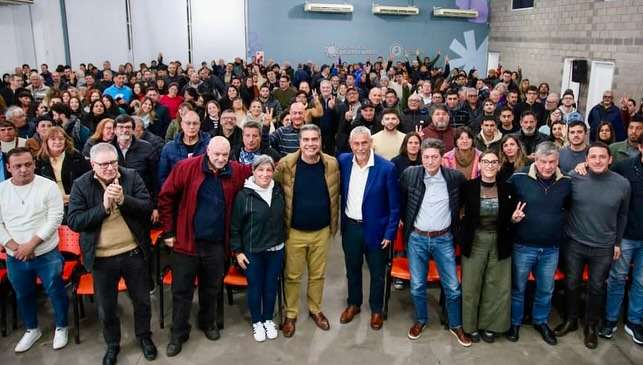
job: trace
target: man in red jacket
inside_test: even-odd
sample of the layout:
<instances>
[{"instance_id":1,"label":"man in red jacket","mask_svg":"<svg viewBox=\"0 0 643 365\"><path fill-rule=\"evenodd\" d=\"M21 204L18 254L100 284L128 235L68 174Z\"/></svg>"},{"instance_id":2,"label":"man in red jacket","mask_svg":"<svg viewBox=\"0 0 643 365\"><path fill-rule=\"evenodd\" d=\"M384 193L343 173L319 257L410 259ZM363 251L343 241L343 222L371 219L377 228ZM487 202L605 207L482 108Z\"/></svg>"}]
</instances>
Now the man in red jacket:
<instances>
[{"instance_id":1,"label":"man in red jacket","mask_svg":"<svg viewBox=\"0 0 643 365\"><path fill-rule=\"evenodd\" d=\"M232 205L235 195L243 186L244 180L251 175L251 168L229 160L230 144L225 138L219 136L211 139L206 154L184 160L176 165L164 183L158 198L158 207L164 232L165 244L173 250L172 258L173 280L172 286L173 306L170 341L167 347L167 356L175 356L181 351L183 342L188 340L190 329L189 320L194 290L194 280L198 277L199 287L199 327L211 341L217 340L220 336L215 320L217 298L221 289L228 242Z\"/></svg>"}]
</instances>

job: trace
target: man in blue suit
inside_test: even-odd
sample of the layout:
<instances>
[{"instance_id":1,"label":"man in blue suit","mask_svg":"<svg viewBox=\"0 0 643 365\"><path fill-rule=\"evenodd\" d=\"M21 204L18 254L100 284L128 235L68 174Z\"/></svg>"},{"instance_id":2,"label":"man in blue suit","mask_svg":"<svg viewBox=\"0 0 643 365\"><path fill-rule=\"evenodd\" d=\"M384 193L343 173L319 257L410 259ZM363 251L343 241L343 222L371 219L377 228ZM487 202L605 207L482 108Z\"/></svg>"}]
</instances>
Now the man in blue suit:
<instances>
[{"instance_id":1,"label":"man in blue suit","mask_svg":"<svg viewBox=\"0 0 643 365\"><path fill-rule=\"evenodd\" d=\"M371 312L371 328L375 330L381 329L383 322L382 314L384 294L385 270L388 246L395 237L399 219L399 193L395 168L392 163L373 153L371 133L368 128L359 125L350 132L349 143L353 153L340 154L339 159L341 179L342 239L348 283L348 305L340 317L340 323L348 323L359 313L362 302L362 273L363 257L365 257L371 275L369 301Z\"/></svg>"}]
</instances>

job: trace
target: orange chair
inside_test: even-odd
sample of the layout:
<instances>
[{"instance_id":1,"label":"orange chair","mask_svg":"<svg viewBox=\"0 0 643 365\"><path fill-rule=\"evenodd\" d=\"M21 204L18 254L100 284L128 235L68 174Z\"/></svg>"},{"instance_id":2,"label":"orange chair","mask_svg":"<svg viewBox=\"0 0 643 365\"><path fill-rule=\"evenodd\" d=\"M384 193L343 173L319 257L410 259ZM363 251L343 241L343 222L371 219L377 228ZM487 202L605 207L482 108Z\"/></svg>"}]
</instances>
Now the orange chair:
<instances>
[{"instance_id":1,"label":"orange chair","mask_svg":"<svg viewBox=\"0 0 643 365\"><path fill-rule=\"evenodd\" d=\"M63 266L62 275L63 282L66 284L70 282L74 271L77 270L80 265L81 252L78 240L79 234L73 231L67 225L61 225L58 229L59 242L58 249L65 258ZM37 277L36 281L38 285L42 284L41 279Z\"/></svg>"}]
</instances>

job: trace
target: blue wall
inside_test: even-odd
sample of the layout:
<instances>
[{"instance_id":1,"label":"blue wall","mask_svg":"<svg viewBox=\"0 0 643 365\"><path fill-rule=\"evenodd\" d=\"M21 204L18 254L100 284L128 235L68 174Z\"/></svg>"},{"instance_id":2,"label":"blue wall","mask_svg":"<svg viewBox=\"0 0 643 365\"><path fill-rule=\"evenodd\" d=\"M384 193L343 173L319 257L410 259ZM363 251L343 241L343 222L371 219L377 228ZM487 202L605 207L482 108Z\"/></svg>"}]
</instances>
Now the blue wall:
<instances>
[{"instance_id":1,"label":"blue wall","mask_svg":"<svg viewBox=\"0 0 643 365\"><path fill-rule=\"evenodd\" d=\"M374 59L380 55L386 58L392 51L402 58L407 51L410 57L414 57L416 48L421 49L421 56L434 54L439 49L450 57L452 67L486 69L489 26L487 21L488 0L433 0L409 1L420 9L420 16L379 16L372 14L372 0L315 0L311 2L341 3L345 2L354 5L353 14L304 13L304 0L248 0L248 55L253 56L257 50L265 50L265 58L294 63L311 60L317 63L333 63L340 54L343 61L354 62L363 61L368 57ZM432 11L434 6L450 8L477 8L481 16L476 19L433 18ZM408 5L408 1L376 0L379 5ZM441 60L437 65L444 65Z\"/></svg>"}]
</instances>

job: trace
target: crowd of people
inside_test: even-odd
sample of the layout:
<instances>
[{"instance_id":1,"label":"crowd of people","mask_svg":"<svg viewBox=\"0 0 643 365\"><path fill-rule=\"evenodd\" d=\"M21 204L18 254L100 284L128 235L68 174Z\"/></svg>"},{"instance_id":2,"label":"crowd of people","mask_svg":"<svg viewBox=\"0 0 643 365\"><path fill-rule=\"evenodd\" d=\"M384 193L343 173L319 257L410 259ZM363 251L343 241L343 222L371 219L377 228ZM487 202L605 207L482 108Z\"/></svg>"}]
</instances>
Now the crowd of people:
<instances>
[{"instance_id":1,"label":"crowd of people","mask_svg":"<svg viewBox=\"0 0 643 365\"><path fill-rule=\"evenodd\" d=\"M106 347L103 364L115 364L120 350L121 333L117 302L119 280L123 277L133 306L135 334L146 360L158 356L150 331L150 228L162 228L161 241L169 248L172 271L172 322L166 356L178 356L191 331L190 316L196 282L199 295L198 326L209 340L220 339L216 307L227 265L237 265L246 275L252 335L257 342L296 334L301 280L307 272L307 313L319 329L328 331L331 323L321 310L329 243L340 230L347 278L347 304L338 321L349 324L361 311L363 302L362 267L365 259L370 275L370 328L383 328L387 271L393 242L401 229L411 282L395 281L398 290L408 285L416 314L407 338L419 340L427 324L427 270L432 259L439 273L449 330L462 347L503 336L517 342L525 314L525 294L530 276L536 282L530 322L550 346L583 323L585 347L597 348L599 336L611 339L617 329L627 281L631 281L624 329L638 345L643 343L643 114L636 101L623 96L617 106L611 90L583 116L570 89L558 95L546 83L532 84L519 69L451 70L448 58L419 56L412 60L389 57L352 64L282 64L219 60L195 66L174 61L165 64L162 54L148 65L123 64L113 71L108 60L99 68L91 64L33 69L27 64L4 76L0 92L0 144L4 169L0 171L0 241L8 255L5 263L26 331L14 351L27 352L42 335L37 323L36 275L52 302L55 315L54 350L68 344L67 297L61 275L62 263L56 230L62 224L79 233L84 269L92 273ZM562 322L552 330L548 325L555 280L564 275L565 303ZM286 312L281 327L272 320L282 277ZM585 309L580 309L580 292L586 291Z\"/></svg>"}]
</instances>

